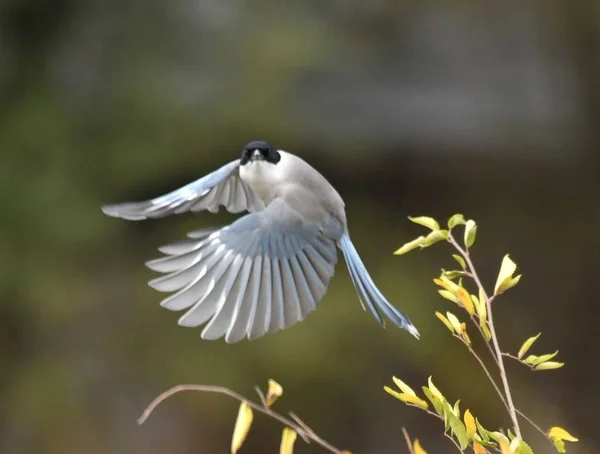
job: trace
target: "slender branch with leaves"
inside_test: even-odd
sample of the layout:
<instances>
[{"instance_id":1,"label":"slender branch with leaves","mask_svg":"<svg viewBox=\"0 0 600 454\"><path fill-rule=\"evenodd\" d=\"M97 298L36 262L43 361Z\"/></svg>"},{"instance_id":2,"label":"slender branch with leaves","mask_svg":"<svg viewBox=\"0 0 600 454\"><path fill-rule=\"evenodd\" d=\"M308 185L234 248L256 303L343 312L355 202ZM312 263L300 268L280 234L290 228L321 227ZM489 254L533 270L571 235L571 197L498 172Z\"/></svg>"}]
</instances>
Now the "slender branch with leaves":
<instances>
[{"instance_id":1,"label":"slender branch with leaves","mask_svg":"<svg viewBox=\"0 0 600 454\"><path fill-rule=\"evenodd\" d=\"M522 275L515 275L516 265L507 254L503 259L493 292L489 294L485 289L474 265L470 251L476 240L477 224L472 220L466 220L462 214L456 214L448 220L447 229L442 229L437 221L430 217L408 217L411 221L430 229L429 233L403 245L394 254L401 255L413 250L425 248L442 241L449 243L458 254L452 254L460 269L447 271L443 269L439 277L434 280L440 295L453 303L464 312L485 343L492 359L492 365L500 379L498 384L490 367L473 347L465 324L451 311L434 313L456 339L464 345L480 366L506 409L511 421L511 426L505 433L500 430L494 431L486 430L468 409L461 415L458 400L452 406L429 377L428 386L421 387L428 402L417 395L414 390L400 379L393 377L398 390L385 386L386 391L406 404L421 409L444 422L444 435L452 441L460 453L471 447L475 454L497 452L504 454L531 454L534 450L523 440L519 416L529 423L552 443L558 452L566 452L565 441L575 442L579 441L561 427L552 427L546 432L523 413L516 408L509 383L503 358L510 358L518 361L535 371L560 369L565 363L553 361L558 352L541 355L526 355L541 334L528 338L515 355L502 351L493 316L493 302L503 293L518 284ZM411 445L410 439L406 433L410 451L421 454L426 453L420 445ZM462 227L462 245L457 239L456 229ZM468 288L475 288L475 292L471 293Z\"/></svg>"},{"instance_id":2,"label":"slender branch with leaves","mask_svg":"<svg viewBox=\"0 0 600 454\"><path fill-rule=\"evenodd\" d=\"M243 444L250 430L253 420L254 411L261 413L275 420L284 425L280 447L280 454L293 454L293 448L298 435L307 443L313 442L328 452L336 454L351 454L350 451L338 449L315 433L313 429L291 411L288 418L273 410L272 406L278 398L282 396L283 390L282 386L271 378L268 382L268 388L266 396L258 386L254 387L261 403L253 402L239 394L225 387L209 385L178 385L164 392L154 399L146 409L138 420L138 424L143 424L158 405L171 396L182 391L192 391L208 393L216 393L226 395L239 401L240 405L233 432L231 447L231 453L236 454Z\"/></svg>"},{"instance_id":3,"label":"slender branch with leaves","mask_svg":"<svg viewBox=\"0 0 600 454\"><path fill-rule=\"evenodd\" d=\"M565 363L553 361L558 352L540 355L526 355L540 335L533 336L524 341L516 355L502 351L493 316L493 303L506 291L518 284L522 275L515 275L516 265L507 254L503 259L493 293L486 292L471 257L471 249L475 242L477 230L475 221L466 219L458 213L448 220L448 229L442 229L435 219L428 217L408 218L413 222L430 229L429 233L403 245L394 254L401 255L418 248L425 248L442 241L449 243L457 253L452 255L460 269L446 271L442 269L441 275L433 280L441 296L456 305L483 340L491 359L489 366L474 348L467 330L467 323L462 321L452 312L435 312L436 317L444 324L454 338L458 339L474 358L490 382L508 414L512 424L506 431L485 429L477 418L468 409L461 414L458 400L452 405L429 377L427 386L422 386L423 398L399 378L392 377L397 389L385 386L386 391L409 406L417 408L443 422L443 433L451 442L458 452L463 453L470 447L475 454L484 454L496 452L503 454L533 454L532 448L523 440L519 417L530 424L553 444L559 453L566 452L565 442L579 441L563 428L555 426L545 431L515 406L504 362L505 358L516 360L534 371L554 370L563 367ZM150 404L138 422L142 424L159 404L172 395L181 391L211 392L227 395L239 401L240 405L232 437L231 453L236 454L248 435L253 419L254 411L262 413L284 425L279 454L292 454L295 441L299 435L307 444L313 442L328 452L336 454L352 454L348 451L336 448L319 436L291 411L288 417L274 411L271 406L283 393L282 386L270 379L266 395L256 386L260 403L256 403L225 387L200 385L179 385L164 392ZM407 431L402 429L410 454L427 454L418 439L412 441ZM463 227L462 244L457 239L456 229Z\"/></svg>"}]
</instances>

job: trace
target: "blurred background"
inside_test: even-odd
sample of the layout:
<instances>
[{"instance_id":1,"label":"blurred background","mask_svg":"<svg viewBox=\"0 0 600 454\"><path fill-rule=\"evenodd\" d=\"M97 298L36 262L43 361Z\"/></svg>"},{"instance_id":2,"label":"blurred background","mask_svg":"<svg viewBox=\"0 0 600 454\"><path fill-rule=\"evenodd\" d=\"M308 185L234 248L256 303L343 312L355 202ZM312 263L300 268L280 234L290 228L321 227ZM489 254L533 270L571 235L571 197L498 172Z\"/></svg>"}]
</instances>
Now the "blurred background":
<instances>
[{"instance_id":1,"label":"blurred background","mask_svg":"<svg viewBox=\"0 0 600 454\"><path fill-rule=\"evenodd\" d=\"M423 232L405 216L426 214L444 221L457 211L479 222L478 241L472 253L487 286L493 286L502 256L509 252L524 275L520 285L499 300L495 313L501 344L514 353L525 338L543 332L532 353L560 350L558 359L567 363L560 371L534 374L512 361L507 366L517 405L544 428L561 424L582 440L569 453L597 453L600 449L597 432L598 384L598 307L600 156L600 3L591 1L472 2L357 0L266 2L206 0L7 0L0 2L0 324L0 453L226 453L238 405L227 397L182 393L164 403L143 427L135 420L158 393L178 383L222 384L254 398L253 386L275 377L285 388L278 410L293 410L333 445L359 453L407 452L400 429L405 426L431 453L453 452L436 420L391 398L381 388L396 375L418 388L431 375L440 389L477 415L486 427L508 426L509 419L473 359L433 315L453 307L439 296L431 279L453 264L447 244L395 258L392 251ZM200 341L200 330L177 327L177 315L158 306L162 295L145 285L155 275L143 266L144 261L158 256L157 247L180 239L190 230L229 223L235 217L226 213L175 216L164 220L133 223L104 217L101 204L154 197L199 177L238 156L245 142L261 138L304 157L327 177L345 198L353 240L382 292L407 313L423 335L419 343L399 329L382 329L361 307L342 263L320 308L299 325L256 341L234 344ZM242 453L277 453L281 426L258 416ZM538 453L553 452L553 448L524 422L524 433ZM297 452L323 452L298 442Z\"/></svg>"}]
</instances>

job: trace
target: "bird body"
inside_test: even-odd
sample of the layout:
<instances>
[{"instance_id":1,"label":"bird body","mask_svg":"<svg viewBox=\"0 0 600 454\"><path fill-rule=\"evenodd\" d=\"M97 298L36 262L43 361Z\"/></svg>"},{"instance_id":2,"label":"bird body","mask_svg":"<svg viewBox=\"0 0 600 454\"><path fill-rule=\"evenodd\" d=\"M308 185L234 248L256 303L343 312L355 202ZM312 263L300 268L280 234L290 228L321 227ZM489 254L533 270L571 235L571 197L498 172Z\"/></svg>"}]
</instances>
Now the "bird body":
<instances>
[{"instance_id":1,"label":"bird body","mask_svg":"<svg viewBox=\"0 0 600 454\"><path fill-rule=\"evenodd\" d=\"M178 321L184 326L198 326L207 323L202 332L203 339L216 339L222 337L231 344L246 338L253 339L289 326L305 318L323 298L337 262L337 247L341 249L363 308L368 308L381 325L385 324L379 310L396 325L407 330L418 339L418 332L405 315L389 303L373 283L349 237L343 200L333 186L316 170L298 156L276 149L266 142L256 141L244 146L241 158L229 163L212 173L168 194L148 201L116 204L102 206L105 214L130 220L157 218L189 211L218 211L220 205L234 213L245 211L250 212L226 227L192 232L185 241L159 248L166 256L146 263L148 267L165 275L149 282L156 290L175 293L163 300L160 305L171 310L188 310Z\"/></svg>"}]
</instances>

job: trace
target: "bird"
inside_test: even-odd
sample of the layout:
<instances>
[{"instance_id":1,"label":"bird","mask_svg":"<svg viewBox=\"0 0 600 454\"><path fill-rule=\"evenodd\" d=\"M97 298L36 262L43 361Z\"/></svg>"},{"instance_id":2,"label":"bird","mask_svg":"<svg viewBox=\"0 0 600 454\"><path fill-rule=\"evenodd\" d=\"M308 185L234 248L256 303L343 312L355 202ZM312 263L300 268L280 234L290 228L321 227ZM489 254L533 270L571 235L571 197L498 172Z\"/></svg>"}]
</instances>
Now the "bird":
<instances>
[{"instance_id":1,"label":"bird","mask_svg":"<svg viewBox=\"0 0 600 454\"><path fill-rule=\"evenodd\" d=\"M363 311L369 310L378 323L385 327L384 316L393 324L419 339L419 332L406 316L386 299L374 283L350 238L344 204L341 196L325 177L300 157L262 141L252 141L243 147L241 156L205 176L164 195L144 201L107 204L100 208L108 216L134 221L163 218L173 214L206 211L216 214L221 206L231 213L248 212L228 225L218 228L207 228L187 233L187 239L157 248L164 256L146 262L146 267L163 275L147 282L153 289L172 294L161 301L160 306L173 311L186 311L178 320L179 326L196 327L204 325L200 338L208 340L224 339L226 343L235 343L245 339L252 340L291 326L305 319L324 297L338 260L337 249L341 250Z\"/></svg>"}]
</instances>

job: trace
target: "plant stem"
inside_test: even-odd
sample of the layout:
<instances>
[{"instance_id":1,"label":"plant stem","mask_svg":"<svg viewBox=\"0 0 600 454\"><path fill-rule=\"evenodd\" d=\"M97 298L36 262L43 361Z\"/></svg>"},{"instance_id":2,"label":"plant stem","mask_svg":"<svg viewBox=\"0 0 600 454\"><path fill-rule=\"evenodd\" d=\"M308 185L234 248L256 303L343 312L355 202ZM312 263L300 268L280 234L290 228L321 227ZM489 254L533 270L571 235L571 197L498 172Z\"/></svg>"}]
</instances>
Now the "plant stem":
<instances>
[{"instance_id":1,"label":"plant stem","mask_svg":"<svg viewBox=\"0 0 600 454\"><path fill-rule=\"evenodd\" d=\"M516 411L513 401L504 365L502 352L500 348L497 334L494 325L492 308L491 304L493 297L488 297L473 264L468 250L463 249L456 241L450 232L448 240L464 258L475 282L484 296L487 309L489 326L493 345L503 387L509 414L513 424L516 436L521 439L522 438Z\"/></svg>"},{"instance_id":2,"label":"plant stem","mask_svg":"<svg viewBox=\"0 0 600 454\"><path fill-rule=\"evenodd\" d=\"M470 345L468 345L463 341L471 353L479 363L484 371L507 410L510 412L510 408L505 398L500 389L493 378L490 372L483 361ZM455 336L461 338L459 336Z\"/></svg>"},{"instance_id":3,"label":"plant stem","mask_svg":"<svg viewBox=\"0 0 600 454\"><path fill-rule=\"evenodd\" d=\"M241 402L245 402L250 407L256 411L264 414L278 421L285 426L289 427L296 431L303 439L312 441L319 445L329 452L336 454L343 454L343 451L336 448L319 436L303 422L300 424L285 417L274 411L269 407L260 405L248 400L241 395L227 388L221 386L203 385L195 385L178 385L164 392L154 399L146 409L138 420L138 424L143 424L158 405L169 397L179 392L186 391L193 391L208 392L227 395Z\"/></svg>"}]
</instances>

